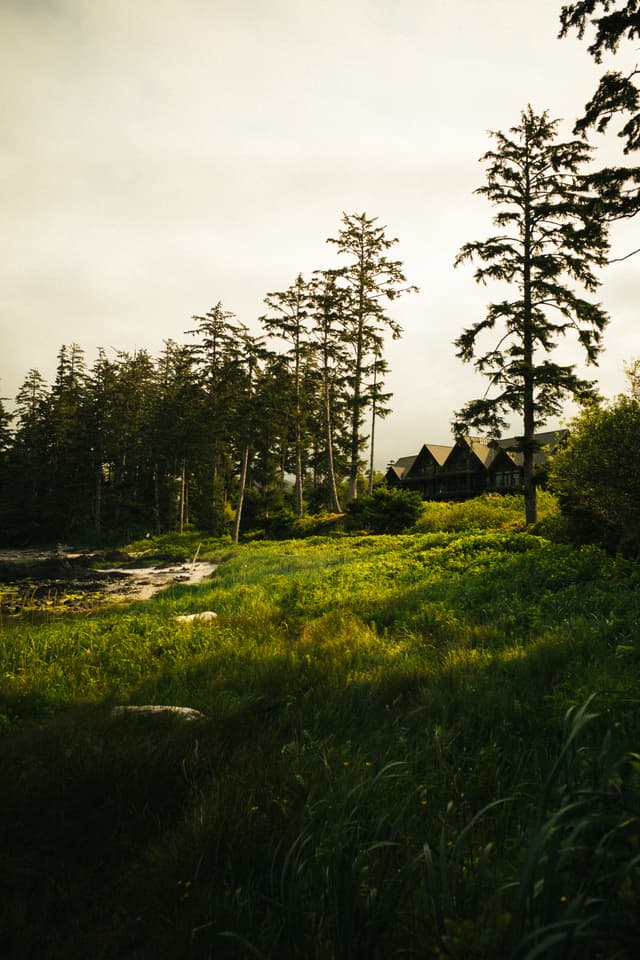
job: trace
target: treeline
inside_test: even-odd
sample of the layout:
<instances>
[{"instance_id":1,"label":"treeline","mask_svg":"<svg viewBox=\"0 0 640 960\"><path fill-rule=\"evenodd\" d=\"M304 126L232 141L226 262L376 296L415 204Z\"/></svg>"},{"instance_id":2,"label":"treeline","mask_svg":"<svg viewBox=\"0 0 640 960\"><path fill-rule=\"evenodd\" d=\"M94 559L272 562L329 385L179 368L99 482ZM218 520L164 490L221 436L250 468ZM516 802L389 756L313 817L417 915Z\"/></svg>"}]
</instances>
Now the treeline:
<instances>
[{"instance_id":1,"label":"treeline","mask_svg":"<svg viewBox=\"0 0 640 960\"><path fill-rule=\"evenodd\" d=\"M189 523L215 534L231 531L237 540L241 522L267 525L285 511L301 516L305 509L341 511L344 499L354 499L363 480L365 448L369 445L369 473L372 477L374 422L389 413L384 336L400 337L401 328L387 312L388 304L404 293L418 289L407 284L401 262L387 255L397 240L386 237L385 229L364 214L344 214L338 235L328 240L346 260L343 266L315 271L309 280L299 275L287 290L266 293L260 335L255 335L220 302L205 314L193 316L186 343L168 340L157 358L145 350L108 356L103 349L89 368L81 347L76 343L60 348L54 383L48 384L36 368L29 371L18 393L12 415L0 403L0 519L4 542L34 542L76 536L108 537L180 529Z\"/></svg>"}]
</instances>

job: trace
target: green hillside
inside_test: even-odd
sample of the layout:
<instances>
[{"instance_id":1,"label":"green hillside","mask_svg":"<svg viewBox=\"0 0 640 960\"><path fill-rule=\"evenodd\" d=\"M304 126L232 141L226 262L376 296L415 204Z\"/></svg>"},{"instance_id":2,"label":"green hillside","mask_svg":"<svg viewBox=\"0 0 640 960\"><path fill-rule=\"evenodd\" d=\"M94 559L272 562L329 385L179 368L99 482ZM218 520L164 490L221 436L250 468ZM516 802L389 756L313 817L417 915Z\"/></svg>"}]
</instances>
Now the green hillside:
<instances>
[{"instance_id":1,"label":"green hillside","mask_svg":"<svg viewBox=\"0 0 640 960\"><path fill-rule=\"evenodd\" d=\"M402 957L503 958L632 958L640 946L640 747L639 677L640 565L590 546L577 547L515 528L501 501L496 513L456 514L425 518L420 532L393 536L334 536L240 545L207 540L200 553L220 565L201 586L174 586L144 604L118 605L81 615L4 619L0 636L0 816L0 948L5 958L251 958L325 960ZM189 706L205 715L192 721L173 713L112 715L114 705ZM218 617L185 624L176 615L208 610ZM184 557L192 555L193 539L184 538Z\"/></svg>"}]
</instances>

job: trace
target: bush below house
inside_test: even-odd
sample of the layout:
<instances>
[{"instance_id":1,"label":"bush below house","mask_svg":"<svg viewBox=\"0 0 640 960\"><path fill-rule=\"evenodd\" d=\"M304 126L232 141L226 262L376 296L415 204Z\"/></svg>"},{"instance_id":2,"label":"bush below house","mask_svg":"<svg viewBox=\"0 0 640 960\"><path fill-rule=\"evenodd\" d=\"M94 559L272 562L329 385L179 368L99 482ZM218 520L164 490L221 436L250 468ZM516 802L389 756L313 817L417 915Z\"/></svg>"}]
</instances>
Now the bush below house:
<instances>
[{"instance_id":1,"label":"bush below house","mask_svg":"<svg viewBox=\"0 0 640 960\"><path fill-rule=\"evenodd\" d=\"M423 503L421 495L416 492L380 485L370 495L363 495L348 504L346 511L349 528L376 534L390 534L403 532L414 526L423 512Z\"/></svg>"}]
</instances>

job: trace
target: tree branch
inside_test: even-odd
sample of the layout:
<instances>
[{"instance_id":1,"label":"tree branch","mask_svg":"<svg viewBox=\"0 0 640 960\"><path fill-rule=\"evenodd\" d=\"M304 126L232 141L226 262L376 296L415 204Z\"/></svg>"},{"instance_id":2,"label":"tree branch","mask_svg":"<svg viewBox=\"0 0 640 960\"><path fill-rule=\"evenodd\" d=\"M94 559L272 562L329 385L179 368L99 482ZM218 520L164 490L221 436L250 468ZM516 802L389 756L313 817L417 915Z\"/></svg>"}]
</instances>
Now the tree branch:
<instances>
[{"instance_id":1,"label":"tree branch","mask_svg":"<svg viewBox=\"0 0 640 960\"><path fill-rule=\"evenodd\" d=\"M625 256L617 258L614 258L607 260L607 264L611 264L617 262L621 262L628 259L637 254L640 253L640 247Z\"/></svg>"}]
</instances>

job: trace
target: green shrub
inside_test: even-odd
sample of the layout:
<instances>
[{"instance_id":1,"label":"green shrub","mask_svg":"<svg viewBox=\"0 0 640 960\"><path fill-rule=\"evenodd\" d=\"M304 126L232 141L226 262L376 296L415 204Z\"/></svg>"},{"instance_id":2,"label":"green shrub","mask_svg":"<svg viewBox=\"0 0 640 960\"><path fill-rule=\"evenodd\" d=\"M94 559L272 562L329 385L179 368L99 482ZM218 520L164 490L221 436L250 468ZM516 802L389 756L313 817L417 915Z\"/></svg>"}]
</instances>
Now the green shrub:
<instances>
[{"instance_id":1,"label":"green shrub","mask_svg":"<svg viewBox=\"0 0 640 960\"><path fill-rule=\"evenodd\" d=\"M572 422L569 439L555 454L550 465L549 478L552 489L557 493L563 513L571 519L577 539L599 541L612 548L635 552L640 548L640 500L638 496L637 478L640 472L640 447L637 442L640 431L640 401L635 397L622 395L606 406L591 405Z\"/></svg>"},{"instance_id":2,"label":"green shrub","mask_svg":"<svg viewBox=\"0 0 640 960\"><path fill-rule=\"evenodd\" d=\"M350 503L347 508L348 524L353 529L365 530L372 533L399 533L413 527L423 512L423 502L420 493L393 488L382 485L374 489L372 494L363 496Z\"/></svg>"},{"instance_id":3,"label":"green shrub","mask_svg":"<svg viewBox=\"0 0 640 960\"><path fill-rule=\"evenodd\" d=\"M524 499L521 494L511 495L484 494L462 502L426 502L423 506L423 513L416 526L416 531L425 532L477 530L482 529L524 529ZM558 506L556 498L545 490L538 490L538 522L547 524L558 515Z\"/></svg>"}]
</instances>

